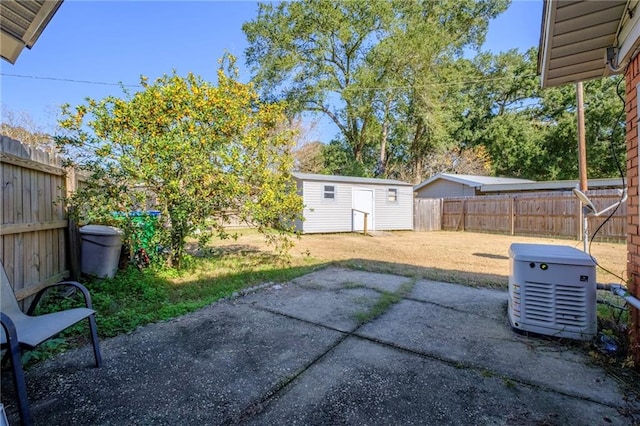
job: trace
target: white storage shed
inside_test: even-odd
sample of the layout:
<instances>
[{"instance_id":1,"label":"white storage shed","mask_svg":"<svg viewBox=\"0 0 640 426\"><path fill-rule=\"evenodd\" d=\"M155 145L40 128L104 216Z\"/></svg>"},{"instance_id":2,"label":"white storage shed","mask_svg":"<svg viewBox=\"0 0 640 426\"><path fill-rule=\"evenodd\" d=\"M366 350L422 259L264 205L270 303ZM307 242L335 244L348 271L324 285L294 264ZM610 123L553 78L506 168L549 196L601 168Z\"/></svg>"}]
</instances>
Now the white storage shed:
<instances>
[{"instance_id":1,"label":"white storage shed","mask_svg":"<svg viewBox=\"0 0 640 426\"><path fill-rule=\"evenodd\" d=\"M413 230L413 188L411 184L396 180L328 175L294 173L298 194L303 197L304 211L303 210L304 221L296 222L296 229L304 233L325 233L363 231L366 217L366 230Z\"/></svg>"}]
</instances>

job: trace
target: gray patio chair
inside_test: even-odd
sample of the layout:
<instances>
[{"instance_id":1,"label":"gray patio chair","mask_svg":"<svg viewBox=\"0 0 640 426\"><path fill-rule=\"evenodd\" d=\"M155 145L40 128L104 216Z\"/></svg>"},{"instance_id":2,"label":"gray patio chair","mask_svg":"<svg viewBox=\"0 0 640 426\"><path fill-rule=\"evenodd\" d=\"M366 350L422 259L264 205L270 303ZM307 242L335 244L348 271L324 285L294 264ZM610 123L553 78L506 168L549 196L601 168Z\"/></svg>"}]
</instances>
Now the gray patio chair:
<instances>
[{"instance_id":1,"label":"gray patio chair","mask_svg":"<svg viewBox=\"0 0 640 426\"><path fill-rule=\"evenodd\" d=\"M79 283L71 281L67 281L49 285L37 292L27 314L23 313L20 308L3 266L0 275L1 282L0 291L0 311L1 315L0 342L2 348L6 347L8 352L6 356L10 357L21 420L25 426L31 423L26 387L20 359L20 348L32 349L41 343L55 336L69 327L83 320L88 319L96 364L96 367L101 367L102 361L100 352L95 319L95 312L92 308L91 298L87 289ZM43 294L51 288L60 286L72 286L81 291L84 297L86 308L77 308L36 316L32 315Z\"/></svg>"}]
</instances>

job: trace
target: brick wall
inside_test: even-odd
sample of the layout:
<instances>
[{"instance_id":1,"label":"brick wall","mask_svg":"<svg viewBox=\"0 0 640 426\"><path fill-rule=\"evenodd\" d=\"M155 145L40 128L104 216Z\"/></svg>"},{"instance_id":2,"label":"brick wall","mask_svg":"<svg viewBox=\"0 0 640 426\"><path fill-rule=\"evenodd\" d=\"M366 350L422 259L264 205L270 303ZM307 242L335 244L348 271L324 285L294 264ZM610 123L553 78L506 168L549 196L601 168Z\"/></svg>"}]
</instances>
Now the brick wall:
<instances>
[{"instance_id":1,"label":"brick wall","mask_svg":"<svg viewBox=\"0 0 640 426\"><path fill-rule=\"evenodd\" d=\"M627 148L627 177L628 181L627 222L627 240L628 256L627 263L629 291L640 299L640 242L639 225L640 227L638 185L639 181L638 168L639 157L638 152L638 116L636 87L640 84L640 54L631 61L625 75L626 91L626 110L627 132L626 142ZM640 365L640 315L637 309L631 309L632 313L631 338L632 347L635 357L636 365Z\"/></svg>"}]
</instances>

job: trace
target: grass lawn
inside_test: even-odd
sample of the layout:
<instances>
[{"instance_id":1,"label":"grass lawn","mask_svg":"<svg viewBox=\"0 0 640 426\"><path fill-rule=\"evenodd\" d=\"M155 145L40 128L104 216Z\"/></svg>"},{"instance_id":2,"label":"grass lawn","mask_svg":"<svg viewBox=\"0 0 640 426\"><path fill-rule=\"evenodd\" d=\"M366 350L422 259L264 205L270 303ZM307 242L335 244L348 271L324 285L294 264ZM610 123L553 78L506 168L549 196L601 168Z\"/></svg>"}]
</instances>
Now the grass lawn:
<instances>
[{"instance_id":1,"label":"grass lawn","mask_svg":"<svg viewBox=\"0 0 640 426\"><path fill-rule=\"evenodd\" d=\"M352 267L462 284L506 289L508 284L509 264L509 247L513 242L524 243L566 245L582 249L582 242L573 240L507 236L495 234L444 231L426 232L403 231L399 232L384 232L375 237L349 233L339 234L311 234L302 236L290 252L292 265L337 263ZM598 281L622 283L626 274L626 244L594 242L591 247L591 253L602 267L597 270ZM260 235L252 230L242 230L237 241L227 240L217 241L212 244L218 252L234 253L241 251L248 253L262 253L268 249Z\"/></svg>"},{"instance_id":2,"label":"grass lawn","mask_svg":"<svg viewBox=\"0 0 640 426\"><path fill-rule=\"evenodd\" d=\"M114 279L87 282L97 313L98 328L101 338L129 332L144 324L169 319L198 309L251 287L270 282L284 282L331 264L353 268L470 285L507 289L509 266L508 249L512 242L524 242L546 244L563 244L582 248L578 241L519 237L463 232L390 232L372 236L353 234L302 235L291 250L286 262L276 256L259 233L253 230L241 230L237 239L217 240L201 252L195 252L186 269L180 272L150 268L140 271L132 267L118 273ZM625 275L626 244L594 243L590 251L606 269L614 274L598 269L598 282L620 282ZM82 343L86 337L81 324L66 332L67 339L57 339L44 348L26 353L34 361L75 343ZM73 306L76 301L66 299L53 304L53 310Z\"/></svg>"}]
</instances>

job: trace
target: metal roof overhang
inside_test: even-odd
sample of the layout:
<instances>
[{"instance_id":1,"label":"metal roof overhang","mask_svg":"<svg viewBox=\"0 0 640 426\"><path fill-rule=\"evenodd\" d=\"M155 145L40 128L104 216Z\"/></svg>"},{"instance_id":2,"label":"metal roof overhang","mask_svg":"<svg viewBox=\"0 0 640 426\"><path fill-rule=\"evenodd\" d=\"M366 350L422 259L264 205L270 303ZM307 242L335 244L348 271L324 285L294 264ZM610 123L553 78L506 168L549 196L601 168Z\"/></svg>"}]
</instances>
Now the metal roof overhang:
<instances>
[{"instance_id":1,"label":"metal roof overhang","mask_svg":"<svg viewBox=\"0 0 640 426\"><path fill-rule=\"evenodd\" d=\"M541 76L541 87L550 87L575 82L604 77L617 73L610 69L607 63L607 48L615 46L620 54L620 41L621 29L633 13L628 13L636 8L638 0L545 0L543 10L542 25L538 61L538 71ZM622 63L623 58L619 57L617 63Z\"/></svg>"},{"instance_id":2,"label":"metal roof overhang","mask_svg":"<svg viewBox=\"0 0 640 426\"><path fill-rule=\"evenodd\" d=\"M24 47L31 48L35 43L40 35L60 6L63 0L2 0L0 3L0 56L9 62L14 64Z\"/></svg>"},{"instance_id":3,"label":"metal roof overhang","mask_svg":"<svg viewBox=\"0 0 640 426\"><path fill-rule=\"evenodd\" d=\"M562 180L558 181L527 182L523 183L495 184L483 185L479 190L484 193L503 192L532 191L554 191L561 190L570 191L579 185L579 180ZM602 179L588 179L588 185L589 189L618 188L622 187L622 182L620 178L606 178Z\"/></svg>"},{"instance_id":4,"label":"metal roof overhang","mask_svg":"<svg viewBox=\"0 0 640 426\"><path fill-rule=\"evenodd\" d=\"M305 181L339 182L340 183L367 184L391 185L400 186L413 186L412 184L398 180L377 178L371 178L347 176L314 174L300 173L294 172L293 176L296 180Z\"/></svg>"}]
</instances>

